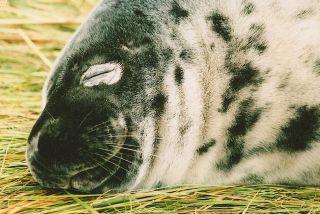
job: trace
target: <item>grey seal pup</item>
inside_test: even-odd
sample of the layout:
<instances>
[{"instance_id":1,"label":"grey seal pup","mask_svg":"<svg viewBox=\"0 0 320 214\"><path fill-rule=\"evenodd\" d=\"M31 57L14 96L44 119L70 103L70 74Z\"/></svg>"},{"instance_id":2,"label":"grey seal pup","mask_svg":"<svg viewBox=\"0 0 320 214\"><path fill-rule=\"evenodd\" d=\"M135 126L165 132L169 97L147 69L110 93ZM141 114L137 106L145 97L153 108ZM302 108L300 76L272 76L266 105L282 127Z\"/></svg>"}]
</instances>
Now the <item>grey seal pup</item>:
<instances>
[{"instance_id":1,"label":"grey seal pup","mask_svg":"<svg viewBox=\"0 0 320 214\"><path fill-rule=\"evenodd\" d=\"M32 130L28 141L26 159L33 177L43 186L53 188L71 189L83 192L101 192L111 189L122 191L186 184L213 184L218 185L241 184L273 184L320 185L320 0L275 0L271 1L245 0L103 0L93 11L61 53L44 88L43 110Z\"/></svg>"}]
</instances>

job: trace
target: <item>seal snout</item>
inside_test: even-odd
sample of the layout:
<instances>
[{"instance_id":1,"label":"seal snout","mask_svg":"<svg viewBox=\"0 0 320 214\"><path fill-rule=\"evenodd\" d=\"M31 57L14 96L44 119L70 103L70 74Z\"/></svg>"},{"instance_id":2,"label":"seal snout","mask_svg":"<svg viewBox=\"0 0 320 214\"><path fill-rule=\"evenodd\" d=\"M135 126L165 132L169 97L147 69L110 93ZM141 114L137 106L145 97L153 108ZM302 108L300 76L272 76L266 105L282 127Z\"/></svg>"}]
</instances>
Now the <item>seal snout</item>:
<instances>
[{"instance_id":1,"label":"seal snout","mask_svg":"<svg viewBox=\"0 0 320 214\"><path fill-rule=\"evenodd\" d=\"M63 122L59 119L54 119L56 120L51 120L47 123L45 125L39 135L37 146L38 146L38 152L40 157L50 160L57 160L62 159L71 155L76 152L76 148L80 146L78 144L81 142L78 140L77 131L65 131L67 130Z\"/></svg>"},{"instance_id":2,"label":"seal snout","mask_svg":"<svg viewBox=\"0 0 320 214\"><path fill-rule=\"evenodd\" d=\"M104 180L114 174L119 168L119 158L116 160L111 160L118 165L104 166L110 164L110 160L116 156L121 149L123 144L126 140L127 132L123 119L119 118L110 118L106 120L88 124L83 124L60 118L47 118L41 125L37 125L38 127L35 133L30 137L27 149L26 158L31 172L33 176L41 185L46 187L67 189L71 188L76 190L88 192L95 188L102 178Z\"/></svg>"}]
</instances>

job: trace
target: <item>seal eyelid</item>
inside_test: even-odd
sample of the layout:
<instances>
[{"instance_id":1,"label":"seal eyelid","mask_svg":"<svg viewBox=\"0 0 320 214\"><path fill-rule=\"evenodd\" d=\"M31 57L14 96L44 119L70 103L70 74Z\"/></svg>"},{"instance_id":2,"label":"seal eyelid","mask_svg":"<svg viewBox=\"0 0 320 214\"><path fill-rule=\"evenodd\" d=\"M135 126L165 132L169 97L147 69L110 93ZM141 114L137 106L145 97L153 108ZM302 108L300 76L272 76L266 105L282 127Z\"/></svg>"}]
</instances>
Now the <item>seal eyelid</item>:
<instances>
[{"instance_id":1,"label":"seal eyelid","mask_svg":"<svg viewBox=\"0 0 320 214\"><path fill-rule=\"evenodd\" d=\"M93 65L81 76L80 83L86 87L90 87L95 86L100 84L104 84L111 85L116 83L121 79L122 75L122 70L123 70L121 65L117 63L107 63L105 64Z\"/></svg>"}]
</instances>

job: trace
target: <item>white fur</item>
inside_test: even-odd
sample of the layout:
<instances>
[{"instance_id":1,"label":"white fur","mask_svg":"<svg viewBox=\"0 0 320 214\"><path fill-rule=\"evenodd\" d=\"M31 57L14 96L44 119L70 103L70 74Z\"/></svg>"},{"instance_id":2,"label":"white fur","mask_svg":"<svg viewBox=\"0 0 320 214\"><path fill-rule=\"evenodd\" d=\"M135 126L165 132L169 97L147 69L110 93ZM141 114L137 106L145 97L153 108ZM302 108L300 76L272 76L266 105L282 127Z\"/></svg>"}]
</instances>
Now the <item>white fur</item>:
<instances>
[{"instance_id":1,"label":"white fur","mask_svg":"<svg viewBox=\"0 0 320 214\"><path fill-rule=\"evenodd\" d=\"M178 53L181 49L181 44L192 49L196 56L192 63L184 63L177 57L174 64L170 65L164 80L164 90L168 97L168 101L165 114L161 117L161 134L159 147L156 153L157 157L149 169L149 173L142 187L151 187L160 182L165 185L172 185L186 183L202 183L229 184L238 183L252 172L265 177L266 183L274 183L286 181L290 178L297 182L320 182L319 177L313 169L319 169L319 147L315 146L305 153L292 154L283 152L277 152L258 155L245 159L228 172L222 172L215 168L215 164L224 158L227 153L225 145L227 137L226 130L232 123L240 102L252 95L256 102L256 107L264 109L264 113L252 129L246 134L244 151L247 152L254 148L261 146L267 147L276 140L282 126L294 116L294 111L290 110L290 106L319 105L320 97L320 78L312 69L312 64L320 55L320 17L319 8L320 2L316 0L303 1L295 0L253 1L256 12L249 16L245 16L241 13L243 2L239 0L217 1L199 1L180 4L190 12L190 16L177 26L171 25L163 26L161 39ZM224 66L224 60L227 48L226 43L212 31L209 22L205 20L213 10L219 10L230 19L234 34L241 41L247 39L250 25L254 23L262 23L265 27L264 36L268 46L265 53L260 55L251 50L246 53L240 50L235 57L236 63L243 64L249 59L259 70L265 81L254 93L251 86L240 90L235 101L226 115L217 111L221 105L221 95L227 88L230 77ZM198 157L195 150L211 137L218 143L205 154ZM177 63L184 69L184 82L180 89L174 81L173 70ZM304 19L299 19L295 16L304 8L309 8L313 9L313 14ZM168 39L168 35L172 26L177 31L180 43ZM183 137L179 133L179 127L190 121L191 126ZM278 87L281 83L287 81L288 86L281 91ZM303 173L314 175L310 180L303 180ZM214 43L214 51L210 50Z\"/></svg>"}]
</instances>

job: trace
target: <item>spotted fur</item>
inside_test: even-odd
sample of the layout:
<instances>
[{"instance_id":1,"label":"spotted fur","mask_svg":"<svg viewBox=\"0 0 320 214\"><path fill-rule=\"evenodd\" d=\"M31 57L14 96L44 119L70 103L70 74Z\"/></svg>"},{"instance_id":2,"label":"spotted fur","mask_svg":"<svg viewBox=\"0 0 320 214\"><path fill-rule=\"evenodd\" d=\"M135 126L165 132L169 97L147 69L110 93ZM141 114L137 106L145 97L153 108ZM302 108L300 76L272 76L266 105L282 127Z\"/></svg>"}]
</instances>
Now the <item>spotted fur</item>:
<instances>
[{"instance_id":1,"label":"spotted fur","mask_svg":"<svg viewBox=\"0 0 320 214\"><path fill-rule=\"evenodd\" d=\"M44 186L76 189L82 191L105 191L111 188L127 190L184 184L225 184L256 183L314 185L320 185L320 0L274 0L270 1L252 0L152 0L103 0L80 28L61 54L44 88L43 111L30 134L27 157L31 172L37 181ZM112 79L113 67L117 68L117 79ZM80 80L85 79L86 85Z\"/></svg>"}]
</instances>

